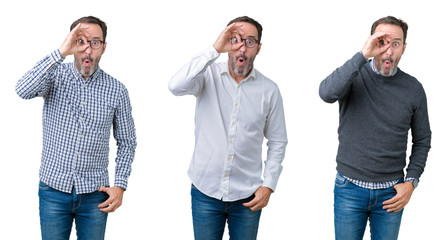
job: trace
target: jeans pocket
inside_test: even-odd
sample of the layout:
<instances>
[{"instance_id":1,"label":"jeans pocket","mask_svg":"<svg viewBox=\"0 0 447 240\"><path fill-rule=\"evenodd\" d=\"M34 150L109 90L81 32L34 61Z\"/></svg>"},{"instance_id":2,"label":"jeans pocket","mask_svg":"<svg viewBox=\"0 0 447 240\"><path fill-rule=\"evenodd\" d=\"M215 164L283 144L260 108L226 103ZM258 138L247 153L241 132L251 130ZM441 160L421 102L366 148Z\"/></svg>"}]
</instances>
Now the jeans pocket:
<instances>
[{"instance_id":1,"label":"jeans pocket","mask_svg":"<svg viewBox=\"0 0 447 240\"><path fill-rule=\"evenodd\" d=\"M191 189L199 191L194 185L195 184L191 184Z\"/></svg>"},{"instance_id":2,"label":"jeans pocket","mask_svg":"<svg viewBox=\"0 0 447 240\"><path fill-rule=\"evenodd\" d=\"M47 191L51 189L51 187L50 187L41 181L39 183L39 189L45 191Z\"/></svg>"},{"instance_id":3,"label":"jeans pocket","mask_svg":"<svg viewBox=\"0 0 447 240\"><path fill-rule=\"evenodd\" d=\"M348 184L348 180L344 177L341 174L337 173L335 181L335 186L340 188L344 187Z\"/></svg>"}]
</instances>

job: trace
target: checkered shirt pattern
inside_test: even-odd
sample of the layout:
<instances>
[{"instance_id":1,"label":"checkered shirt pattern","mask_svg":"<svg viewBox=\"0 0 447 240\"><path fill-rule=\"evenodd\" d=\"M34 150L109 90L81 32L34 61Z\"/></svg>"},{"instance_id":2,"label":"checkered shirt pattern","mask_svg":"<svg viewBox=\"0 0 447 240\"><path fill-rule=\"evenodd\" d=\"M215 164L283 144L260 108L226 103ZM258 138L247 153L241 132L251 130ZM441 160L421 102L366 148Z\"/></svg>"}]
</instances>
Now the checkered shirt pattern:
<instances>
[{"instance_id":1,"label":"checkered shirt pattern","mask_svg":"<svg viewBox=\"0 0 447 240\"><path fill-rule=\"evenodd\" d=\"M370 189L382 189L389 188L395 185L400 181L398 180L396 180L384 182L368 182L354 179L344 176L347 180L356 185L363 188ZM406 176L405 181L410 181L416 179L412 177L407 177Z\"/></svg>"},{"instance_id":2,"label":"checkered shirt pattern","mask_svg":"<svg viewBox=\"0 0 447 240\"><path fill-rule=\"evenodd\" d=\"M118 148L117 152L114 185L126 189L136 148L136 137L134 123L131 113L131 106L127 90L124 85L103 71L98 67L94 74L85 81L75 68L75 63L63 63L64 59L60 54L59 50L56 50L39 62L17 82L16 91L19 96L25 99L29 99L40 96L44 99L43 115L42 119L43 127L43 145L40 172L40 180L49 186L60 191L68 193L75 187L78 194L94 192L102 186L109 186L108 167L109 146L110 132L113 125L113 135L117 143Z\"/></svg>"}]
</instances>

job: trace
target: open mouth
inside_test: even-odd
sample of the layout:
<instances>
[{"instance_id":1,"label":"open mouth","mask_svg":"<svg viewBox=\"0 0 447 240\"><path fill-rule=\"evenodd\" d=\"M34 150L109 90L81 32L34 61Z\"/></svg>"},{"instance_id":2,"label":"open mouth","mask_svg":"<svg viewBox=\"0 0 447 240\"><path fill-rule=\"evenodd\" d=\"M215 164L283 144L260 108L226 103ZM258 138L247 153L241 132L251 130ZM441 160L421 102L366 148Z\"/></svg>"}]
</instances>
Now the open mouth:
<instances>
[{"instance_id":1,"label":"open mouth","mask_svg":"<svg viewBox=\"0 0 447 240\"><path fill-rule=\"evenodd\" d=\"M238 57L237 60L238 65L243 65L245 63L246 59L245 58L241 56L242 57Z\"/></svg>"},{"instance_id":2,"label":"open mouth","mask_svg":"<svg viewBox=\"0 0 447 240\"><path fill-rule=\"evenodd\" d=\"M87 56L82 59L83 60L83 64L85 67L89 67L92 63L92 58L89 56Z\"/></svg>"},{"instance_id":3,"label":"open mouth","mask_svg":"<svg viewBox=\"0 0 447 240\"><path fill-rule=\"evenodd\" d=\"M391 67L391 66L393 62L394 61L390 58L388 57L384 59L383 58L383 62L385 66L386 67Z\"/></svg>"}]
</instances>

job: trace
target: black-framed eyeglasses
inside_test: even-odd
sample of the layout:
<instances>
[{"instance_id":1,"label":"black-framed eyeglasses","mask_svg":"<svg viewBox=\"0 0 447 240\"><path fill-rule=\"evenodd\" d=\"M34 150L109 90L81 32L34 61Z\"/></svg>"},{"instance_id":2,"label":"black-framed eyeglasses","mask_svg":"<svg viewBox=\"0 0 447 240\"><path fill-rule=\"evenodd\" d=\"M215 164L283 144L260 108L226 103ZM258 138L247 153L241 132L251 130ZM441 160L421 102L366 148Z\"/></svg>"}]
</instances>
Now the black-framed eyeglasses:
<instances>
[{"instance_id":1,"label":"black-framed eyeglasses","mask_svg":"<svg viewBox=\"0 0 447 240\"><path fill-rule=\"evenodd\" d=\"M99 40L84 40L80 39L76 41L76 44L79 46L87 44L85 42L85 41L89 44L92 49L99 49L104 42L105 41Z\"/></svg>"},{"instance_id":2,"label":"black-framed eyeglasses","mask_svg":"<svg viewBox=\"0 0 447 240\"><path fill-rule=\"evenodd\" d=\"M236 44L242 42L240 41L244 41L245 42L245 46L248 48L253 48L258 44L258 40L257 40L253 38L242 39L242 37L239 42L239 39L237 37L233 37L231 40L231 44Z\"/></svg>"}]
</instances>

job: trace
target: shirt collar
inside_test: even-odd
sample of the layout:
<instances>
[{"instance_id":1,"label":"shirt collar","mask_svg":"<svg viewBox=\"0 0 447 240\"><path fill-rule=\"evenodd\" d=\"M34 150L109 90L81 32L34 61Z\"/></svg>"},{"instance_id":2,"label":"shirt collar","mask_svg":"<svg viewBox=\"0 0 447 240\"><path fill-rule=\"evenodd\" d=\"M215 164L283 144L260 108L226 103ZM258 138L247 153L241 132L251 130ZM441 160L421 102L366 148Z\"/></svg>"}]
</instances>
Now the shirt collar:
<instances>
[{"instance_id":1,"label":"shirt collar","mask_svg":"<svg viewBox=\"0 0 447 240\"><path fill-rule=\"evenodd\" d=\"M370 60L370 66L371 68L375 73L380 75L383 76L380 72L375 69L375 63L374 65L375 59L373 58L371 62ZM397 72L397 66L396 68L390 77L394 76Z\"/></svg>"}]
</instances>

